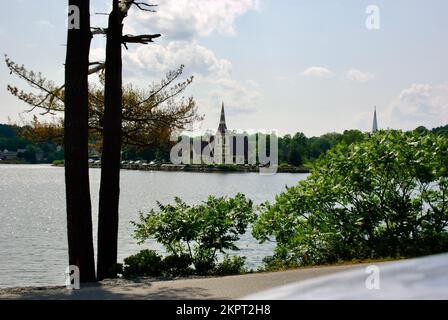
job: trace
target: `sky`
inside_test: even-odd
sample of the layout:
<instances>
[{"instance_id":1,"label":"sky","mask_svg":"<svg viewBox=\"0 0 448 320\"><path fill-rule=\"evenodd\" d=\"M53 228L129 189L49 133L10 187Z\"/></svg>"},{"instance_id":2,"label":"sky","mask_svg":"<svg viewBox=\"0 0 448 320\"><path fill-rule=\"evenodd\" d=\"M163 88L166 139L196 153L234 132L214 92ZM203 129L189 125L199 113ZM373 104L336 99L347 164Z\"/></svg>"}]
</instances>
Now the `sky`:
<instances>
[{"instance_id":1,"label":"sky","mask_svg":"<svg viewBox=\"0 0 448 320\"><path fill-rule=\"evenodd\" d=\"M412 129L421 125L430 128L448 124L448 1L444 0L183 0L159 0L156 13L141 12L134 8L125 22L125 34L161 33L163 37L148 46L130 45L128 50L123 50L124 81L140 87L146 87L161 80L167 72L185 64L185 78L192 75L196 78L184 95L194 97L204 121L194 127L198 130L217 129L221 104L225 102L228 127L232 129L276 129L281 134L303 132L309 136L352 129L371 130L374 106L377 106L379 128ZM55 0L18 0L8 2L8 9L0 11L0 33L1 53L58 83L63 83L65 54L67 1ZM21 117L28 118L27 106L10 95L5 88L9 83L28 90L27 85L8 73L5 63L0 63L0 123L17 122ZM106 27L107 16L94 13L108 13L112 0L91 0L92 25ZM103 61L105 40L101 35L92 42L91 61ZM366 20L371 21L372 13L365 10L372 4L379 9L379 16L374 17L379 29L366 28Z\"/></svg>"}]
</instances>

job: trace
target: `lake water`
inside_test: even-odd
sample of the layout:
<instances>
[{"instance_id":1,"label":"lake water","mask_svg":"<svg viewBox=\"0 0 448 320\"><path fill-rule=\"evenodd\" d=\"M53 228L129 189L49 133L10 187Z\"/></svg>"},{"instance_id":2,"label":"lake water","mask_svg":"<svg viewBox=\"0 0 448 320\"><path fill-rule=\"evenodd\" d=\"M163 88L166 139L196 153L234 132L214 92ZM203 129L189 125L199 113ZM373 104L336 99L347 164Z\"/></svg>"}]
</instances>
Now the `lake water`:
<instances>
[{"instance_id":1,"label":"lake water","mask_svg":"<svg viewBox=\"0 0 448 320\"><path fill-rule=\"evenodd\" d=\"M64 169L45 165L0 165L0 287L63 285L65 281L64 274L67 263L67 249L65 203ZM176 195L189 203L198 203L206 199L209 194L220 196L233 196L240 191L258 204L268 200L274 200L275 195L284 191L286 185L291 186L305 178L307 174L279 174L271 176L262 176L257 173L209 173L125 171L121 171L121 192L118 260L120 260L145 248L161 250L157 243L151 242L138 246L132 236L133 228L129 222L137 220L139 211L146 211L156 206L156 200L164 203L171 202ZM251 268L259 267L264 256L271 255L273 246L269 244L260 245L247 233L238 244L241 250L238 254L247 257L247 265ZM94 239L96 247L97 212L100 169L91 169L90 175L93 212Z\"/></svg>"}]
</instances>

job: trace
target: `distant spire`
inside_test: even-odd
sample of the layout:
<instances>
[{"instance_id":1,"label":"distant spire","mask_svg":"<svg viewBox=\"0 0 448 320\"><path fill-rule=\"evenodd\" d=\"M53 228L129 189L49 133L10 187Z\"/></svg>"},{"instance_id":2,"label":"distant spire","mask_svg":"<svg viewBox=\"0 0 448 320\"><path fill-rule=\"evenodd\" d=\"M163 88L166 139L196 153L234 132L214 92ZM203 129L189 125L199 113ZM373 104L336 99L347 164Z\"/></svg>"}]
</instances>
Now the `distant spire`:
<instances>
[{"instance_id":1,"label":"distant spire","mask_svg":"<svg viewBox=\"0 0 448 320\"><path fill-rule=\"evenodd\" d=\"M377 116L376 107L375 105L374 113L373 124L372 129L372 133L374 133L378 131L378 127Z\"/></svg>"},{"instance_id":2,"label":"distant spire","mask_svg":"<svg viewBox=\"0 0 448 320\"><path fill-rule=\"evenodd\" d=\"M225 116L224 103L223 101L222 106L220 120L219 126L218 128L218 132L223 133L224 133L228 130L227 129Z\"/></svg>"}]
</instances>

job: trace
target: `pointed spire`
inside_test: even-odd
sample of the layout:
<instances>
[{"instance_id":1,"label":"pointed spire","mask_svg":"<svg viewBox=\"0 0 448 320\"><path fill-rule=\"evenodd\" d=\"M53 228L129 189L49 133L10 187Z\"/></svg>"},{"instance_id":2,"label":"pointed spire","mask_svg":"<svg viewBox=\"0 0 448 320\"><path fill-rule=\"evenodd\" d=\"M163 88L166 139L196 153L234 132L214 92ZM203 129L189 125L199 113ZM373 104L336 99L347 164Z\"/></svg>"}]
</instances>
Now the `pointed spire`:
<instances>
[{"instance_id":1,"label":"pointed spire","mask_svg":"<svg viewBox=\"0 0 448 320\"><path fill-rule=\"evenodd\" d=\"M225 133L227 130L226 122L225 117L224 102L222 102L222 107L221 112L220 121L218 129L218 132L223 133Z\"/></svg>"},{"instance_id":2,"label":"pointed spire","mask_svg":"<svg viewBox=\"0 0 448 320\"><path fill-rule=\"evenodd\" d=\"M372 133L374 133L378 131L378 127L377 116L376 107L375 105L374 112L374 116L373 120Z\"/></svg>"}]
</instances>

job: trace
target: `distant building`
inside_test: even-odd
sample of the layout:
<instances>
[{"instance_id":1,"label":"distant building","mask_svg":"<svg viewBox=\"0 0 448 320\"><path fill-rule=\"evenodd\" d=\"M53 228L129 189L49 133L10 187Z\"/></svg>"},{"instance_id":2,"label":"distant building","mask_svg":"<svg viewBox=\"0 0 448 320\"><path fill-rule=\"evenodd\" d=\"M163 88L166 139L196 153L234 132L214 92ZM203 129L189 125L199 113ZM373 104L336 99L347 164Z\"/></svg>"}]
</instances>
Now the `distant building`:
<instances>
[{"instance_id":1,"label":"distant building","mask_svg":"<svg viewBox=\"0 0 448 320\"><path fill-rule=\"evenodd\" d=\"M244 134L239 134L228 129L226 121L224 102L222 104L219 124L215 135L210 136L208 141L201 140L201 137L194 137L192 140L190 159L193 164L201 164L208 163L204 157L204 154L208 154L207 150L204 152L205 148L209 146L210 142L213 146L212 151L209 155L209 160L212 160L216 164L245 164L248 157L248 137Z\"/></svg>"},{"instance_id":2,"label":"distant building","mask_svg":"<svg viewBox=\"0 0 448 320\"><path fill-rule=\"evenodd\" d=\"M376 133L378 131L378 127L377 116L376 106L375 105L374 114L372 129L372 133Z\"/></svg>"},{"instance_id":3,"label":"distant building","mask_svg":"<svg viewBox=\"0 0 448 320\"><path fill-rule=\"evenodd\" d=\"M11 161L17 160L17 155L19 154L15 151L9 151L5 149L3 152L0 152L0 157L2 160Z\"/></svg>"},{"instance_id":4,"label":"distant building","mask_svg":"<svg viewBox=\"0 0 448 320\"><path fill-rule=\"evenodd\" d=\"M222 103L222 106L220 120L217 132L214 138L215 145L214 150L214 162L217 164L222 164L226 163L226 158L228 163L234 160L230 158L230 146L231 142L228 136L228 131L226 123L225 112L224 107L224 103Z\"/></svg>"}]
</instances>

